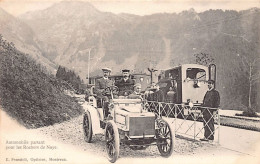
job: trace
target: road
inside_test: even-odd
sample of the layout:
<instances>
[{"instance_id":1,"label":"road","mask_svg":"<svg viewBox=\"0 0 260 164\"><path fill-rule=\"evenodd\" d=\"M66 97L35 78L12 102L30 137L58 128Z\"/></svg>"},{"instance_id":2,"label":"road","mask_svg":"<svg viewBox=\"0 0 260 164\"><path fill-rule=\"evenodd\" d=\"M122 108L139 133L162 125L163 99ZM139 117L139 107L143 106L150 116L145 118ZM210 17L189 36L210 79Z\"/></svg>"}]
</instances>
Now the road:
<instances>
[{"instance_id":1,"label":"road","mask_svg":"<svg viewBox=\"0 0 260 164\"><path fill-rule=\"evenodd\" d=\"M40 163L46 163L50 157L63 159L67 160L59 163L108 163L106 157L104 137L102 134L94 137L93 143L86 143L83 138L82 123L82 116L73 119L62 123L51 126L28 130L16 124L14 120L8 119L8 117L1 114L1 158L0 163L9 163L11 162L6 162L4 157L10 158L14 157L19 158L25 157L29 161L27 163L35 163L30 159L45 158L44 162L37 162ZM118 163L158 163L216 163L242 163L250 161L249 163L260 163L257 152L260 152L259 137L259 132L245 130L228 127L221 127L220 136L220 145L207 143L189 141L184 139L176 138L175 152L173 154L170 158L162 158L159 153L156 146L149 147L145 150L134 151L125 146L120 146L120 157L117 162ZM7 140L26 140L30 141L34 140L44 141L46 146L48 145L57 147L53 150L49 149L39 150L35 149L29 150L5 150ZM23 162L12 162L12 163L17 163L21 164ZM259 145L254 145L256 141Z\"/></svg>"},{"instance_id":2,"label":"road","mask_svg":"<svg viewBox=\"0 0 260 164\"><path fill-rule=\"evenodd\" d=\"M215 142L219 144L219 147L221 147L231 151L238 152L242 154L244 154L252 156L257 156L257 151L255 145L260 142L260 132L242 129L225 126L220 126L218 129L218 125L215 125ZM203 123L201 122L196 122L196 124L194 127L194 121L179 119L178 118L175 124L175 119L170 118L172 119L169 119L172 123L174 125L178 128L177 131L180 135L184 134L186 135L182 135L191 139L194 139L194 128L196 129L195 131L196 139L198 140L203 137L204 130L203 127Z\"/></svg>"}]
</instances>

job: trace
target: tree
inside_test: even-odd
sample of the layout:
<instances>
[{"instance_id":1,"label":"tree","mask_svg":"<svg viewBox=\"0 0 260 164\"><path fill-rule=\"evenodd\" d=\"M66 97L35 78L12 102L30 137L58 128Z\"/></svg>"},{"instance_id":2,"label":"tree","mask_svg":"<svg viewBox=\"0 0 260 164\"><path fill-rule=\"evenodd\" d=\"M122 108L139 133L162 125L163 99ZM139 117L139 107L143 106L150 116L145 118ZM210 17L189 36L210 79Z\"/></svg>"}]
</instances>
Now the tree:
<instances>
[{"instance_id":1,"label":"tree","mask_svg":"<svg viewBox=\"0 0 260 164\"><path fill-rule=\"evenodd\" d=\"M195 60L196 64L200 64L203 65L208 66L213 63L214 63L214 58L210 55L205 53L201 53L199 54L194 54L195 58Z\"/></svg>"},{"instance_id":2,"label":"tree","mask_svg":"<svg viewBox=\"0 0 260 164\"><path fill-rule=\"evenodd\" d=\"M56 77L60 79L65 80L66 76L66 69L64 67L60 66L59 65L56 75Z\"/></svg>"},{"instance_id":3,"label":"tree","mask_svg":"<svg viewBox=\"0 0 260 164\"><path fill-rule=\"evenodd\" d=\"M77 91L80 93L83 93L84 92L83 81L81 80L79 75L75 75L77 74L73 71L65 68L66 67L59 66L56 74L56 77L67 82L70 86L69 88Z\"/></svg>"},{"instance_id":4,"label":"tree","mask_svg":"<svg viewBox=\"0 0 260 164\"><path fill-rule=\"evenodd\" d=\"M250 58L243 55L241 58L242 65L245 71L246 75L248 79L249 84L248 97L248 110L252 112L253 113L255 113L254 109L252 107L252 97L251 99L252 93L252 89L253 85L255 85L258 81L259 83L260 73L257 66L259 66L260 57L254 58ZM236 55L240 56L239 54Z\"/></svg>"}]
</instances>

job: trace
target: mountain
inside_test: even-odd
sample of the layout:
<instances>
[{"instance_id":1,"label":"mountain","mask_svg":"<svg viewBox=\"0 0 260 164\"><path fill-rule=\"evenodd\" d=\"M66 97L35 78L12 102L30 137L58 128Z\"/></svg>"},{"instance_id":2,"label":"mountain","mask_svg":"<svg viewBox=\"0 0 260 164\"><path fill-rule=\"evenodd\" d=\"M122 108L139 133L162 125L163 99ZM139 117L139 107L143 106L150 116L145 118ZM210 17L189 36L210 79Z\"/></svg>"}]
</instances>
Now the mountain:
<instances>
[{"instance_id":1,"label":"mountain","mask_svg":"<svg viewBox=\"0 0 260 164\"><path fill-rule=\"evenodd\" d=\"M81 71L86 75L86 65L88 58L88 48L95 47L95 50L91 52L92 56L96 56L93 62L96 62L105 56L106 52L107 42L120 28L122 29L130 25L123 17L122 17L109 13L100 12L89 3L85 2L73 2L63 1L51 7L41 11L32 12L24 14L19 18L32 27L32 28L41 42L39 46L44 47L46 57L60 64L71 68L77 66L76 70Z\"/></svg>"},{"instance_id":2,"label":"mountain","mask_svg":"<svg viewBox=\"0 0 260 164\"><path fill-rule=\"evenodd\" d=\"M221 94L221 107L226 108L240 109L248 103L249 76L248 67L243 65L244 60L252 61L259 58L259 41L260 21L259 23L260 11L258 8L254 8L242 11L224 10L209 10L204 12L198 13L193 9L187 10L178 14L174 13L161 13L143 16L127 14L114 14L97 10L94 6L87 2L80 2L62 1L44 10L29 12L18 18L30 26L38 40L37 43L43 52L45 57L59 64L75 70L83 77L87 75L87 70L88 64L90 64L90 72L93 74L97 73L100 68L105 66L113 68L113 72L118 72L124 67L138 71L144 71L149 67L154 67L158 69L164 69L185 63L194 63L195 59L194 54L205 53L211 56L217 66L217 88ZM257 92L259 81L253 86L252 99L254 104L259 106L260 98ZM256 70L253 74L258 74L259 66L255 66ZM91 56L90 63L88 61L88 53Z\"/></svg>"},{"instance_id":3,"label":"mountain","mask_svg":"<svg viewBox=\"0 0 260 164\"><path fill-rule=\"evenodd\" d=\"M0 8L0 34L7 40L14 43L17 48L18 49L23 52L28 54L33 58L39 63L43 64L49 71L54 72L55 70L56 64L55 64L48 59L44 57L39 46L37 42L38 42L37 38L35 38L35 35L32 29L27 24L7 13L7 12Z\"/></svg>"}]
</instances>

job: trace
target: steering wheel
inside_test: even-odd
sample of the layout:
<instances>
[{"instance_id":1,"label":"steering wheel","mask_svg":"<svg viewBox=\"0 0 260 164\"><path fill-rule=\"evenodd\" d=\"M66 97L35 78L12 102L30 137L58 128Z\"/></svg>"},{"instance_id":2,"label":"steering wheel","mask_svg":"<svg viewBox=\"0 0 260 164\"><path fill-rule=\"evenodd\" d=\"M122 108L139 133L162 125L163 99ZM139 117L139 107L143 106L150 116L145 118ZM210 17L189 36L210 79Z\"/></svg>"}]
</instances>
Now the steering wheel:
<instances>
[{"instance_id":1,"label":"steering wheel","mask_svg":"<svg viewBox=\"0 0 260 164\"><path fill-rule=\"evenodd\" d=\"M126 91L122 91L122 95L123 94L122 96L128 96L132 93L133 93L133 90L124 90Z\"/></svg>"},{"instance_id":2,"label":"steering wheel","mask_svg":"<svg viewBox=\"0 0 260 164\"><path fill-rule=\"evenodd\" d=\"M111 94L111 90L112 92L113 93L120 91L118 90L120 89L116 86L110 86L108 87L107 87L103 90L102 95L106 95Z\"/></svg>"}]
</instances>

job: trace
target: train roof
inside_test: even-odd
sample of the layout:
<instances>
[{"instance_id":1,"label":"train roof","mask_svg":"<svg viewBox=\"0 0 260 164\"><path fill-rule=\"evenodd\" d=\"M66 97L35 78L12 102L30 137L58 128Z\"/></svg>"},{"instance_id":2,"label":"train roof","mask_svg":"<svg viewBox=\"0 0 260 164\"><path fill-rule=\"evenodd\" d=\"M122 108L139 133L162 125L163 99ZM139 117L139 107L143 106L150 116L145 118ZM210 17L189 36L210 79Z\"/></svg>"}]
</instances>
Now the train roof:
<instances>
[{"instance_id":1,"label":"train roof","mask_svg":"<svg viewBox=\"0 0 260 164\"><path fill-rule=\"evenodd\" d=\"M197 64L184 64L170 68L162 70L163 71L173 70L181 67L187 68L191 67L189 68L198 68L207 69L208 67L203 65Z\"/></svg>"}]
</instances>

